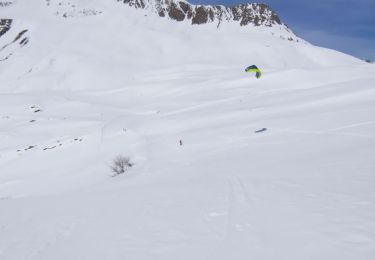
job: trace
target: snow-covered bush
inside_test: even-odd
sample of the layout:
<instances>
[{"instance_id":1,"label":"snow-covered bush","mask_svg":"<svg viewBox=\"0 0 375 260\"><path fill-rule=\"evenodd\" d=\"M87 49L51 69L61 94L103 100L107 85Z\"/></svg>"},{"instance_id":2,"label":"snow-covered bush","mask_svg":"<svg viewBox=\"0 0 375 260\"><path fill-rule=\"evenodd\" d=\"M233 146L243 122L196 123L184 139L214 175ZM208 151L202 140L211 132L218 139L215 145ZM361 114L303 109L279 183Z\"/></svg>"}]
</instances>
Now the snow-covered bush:
<instances>
[{"instance_id":1,"label":"snow-covered bush","mask_svg":"<svg viewBox=\"0 0 375 260\"><path fill-rule=\"evenodd\" d=\"M125 173L128 169L129 168L133 166L133 165L130 161L130 159L131 158L120 155L113 160L112 165L109 166L114 173L113 177L114 176Z\"/></svg>"}]
</instances>

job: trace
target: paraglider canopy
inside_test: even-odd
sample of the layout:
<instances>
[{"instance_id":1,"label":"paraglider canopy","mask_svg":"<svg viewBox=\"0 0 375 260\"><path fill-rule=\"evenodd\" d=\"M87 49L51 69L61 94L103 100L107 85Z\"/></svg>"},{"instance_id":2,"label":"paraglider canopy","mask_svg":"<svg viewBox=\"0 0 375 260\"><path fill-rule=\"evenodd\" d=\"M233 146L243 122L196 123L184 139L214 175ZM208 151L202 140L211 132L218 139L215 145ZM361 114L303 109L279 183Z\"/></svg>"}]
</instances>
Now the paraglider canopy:
<instances>
[{"instance_id":1,"label":"paraglider canopy","mask_svg":"<svg viewBox=\"0 0 375 260\"><path fill-rule=\"evenodd\" d=\"M256 74L256 78L260 78L262 74L258 67L256 65L252 65L248 67L245 70L245 72L255 72Z\"/></svg>"}]
</instances>

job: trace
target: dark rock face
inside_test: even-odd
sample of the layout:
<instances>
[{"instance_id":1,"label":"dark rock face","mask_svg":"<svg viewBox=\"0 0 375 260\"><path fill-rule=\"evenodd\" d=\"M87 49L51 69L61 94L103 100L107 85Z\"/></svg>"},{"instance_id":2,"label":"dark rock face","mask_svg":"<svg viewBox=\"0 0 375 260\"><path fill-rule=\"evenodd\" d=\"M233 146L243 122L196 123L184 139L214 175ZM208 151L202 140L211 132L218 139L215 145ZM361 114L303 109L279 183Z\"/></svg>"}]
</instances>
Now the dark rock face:
<instances>
[{"instance_id":1,"label":"dark rock face","mask_svg":"<svg viewBox=\"0 0 375 260\"><path fill-rule=\"evenodd\" d=\"M185 18L185 14L182 9L178 8L178 6L174 3L172 2L169 8L168 13L169 17L175 20L179 21L183 21Z\"/></svg>"},{"instance_id":2,"label":"dark rock face","mask_svg":"<svg viewBox=\"0 0 375 260\"><path fill-rule=\"evenodd\" d=\"M245 26L249 24L254 24L252 25L258 26L262 25L270 27L275 24L282 24L277 14L273 11L265 4L241 4L235 6L231 8L234 18L234 20L239 21L241 26Z\"/></svg>"},{"instance_id":3,"label":"dark rock face","mask_svg":"<svg viewBox=\"0 0 375 260\"><path fill-rule=\"evenodd\" d=\"M0 37L6 33L11 27L12 21L12 19L0 19Z\"/></svg>"},{"instance_id":4,"label":"dark rock face","mask_svg":"<svg viewBox=\"0 0 375 260\"><path fill-rule=\"evenodd\" d=\"M270 27L277 24L281 25L282 23L277 14L264 4L241 4L230 7L221 6L199 5L193 5L183 0L116 0L135 8L146 9L150 9L156 12L161 17L167 16L174 20L178 21L191 20L191 24L203 24L217 22L219 26L222 21L238 21L241 26L245 26L251 24L257 26L266 26Z\"/></svg>"},{"instance_id":5,"label":"dark rock face","mask_svg":"<svg viewBox=\"0 0 375 260\"><path fill-rule=\"evenodd\" d=\"M12 4L12 2L8 1L0 1L0 7L4 7L8 6Z\"/></svg>"},{"instance_id":6,"label":"dark rock face","mask_svg":"<svg viewBox=\"0 0 375 260\"><path fill-rule=\"evenodd\" d=\"M201 6L195 8L195 14L192 19L192 24L203 24L207 23L208 19L208 12L205 7Z\"/></svg>"}]
</instances>

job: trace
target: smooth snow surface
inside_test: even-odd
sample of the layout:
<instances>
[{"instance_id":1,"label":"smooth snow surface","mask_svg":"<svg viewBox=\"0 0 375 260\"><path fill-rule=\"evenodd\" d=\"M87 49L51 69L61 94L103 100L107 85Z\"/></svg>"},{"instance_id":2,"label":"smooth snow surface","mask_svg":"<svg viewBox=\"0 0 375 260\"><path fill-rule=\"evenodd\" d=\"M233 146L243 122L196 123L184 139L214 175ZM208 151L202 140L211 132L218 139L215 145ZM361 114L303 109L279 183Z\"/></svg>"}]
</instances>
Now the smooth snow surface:
<instances>
[{"instance_id":1,"label":"smooth snow surface","mask_svg":"<svg viewBox=\"0 0 375 260\"><path fill-rule=\"evenodd\" d=\"M19 32L27 28L29 41L23 48L17 42L0 51L0 60L12 53L10 58L0 62L0 260L145 259L284 260L369 260L375 258L375 67L334 51L281 39L277 28L242 28L235 24L228 24L217 30L214 25L193 26L164 19L140 10L134 10L114 1L77 1L77 7L95 10L96 15L85 16L77 9L72 17L65 18L56 13L58 2L17 0L13 5L0 9L1 17L14 18L13 28L0 39L0 47L12 41ZM117 155L129 156L134 166L124 174L113 177L109 166ZM243 70L254 63L263 70L263 77L258 80Z\"/></svg>"}]
</instances>

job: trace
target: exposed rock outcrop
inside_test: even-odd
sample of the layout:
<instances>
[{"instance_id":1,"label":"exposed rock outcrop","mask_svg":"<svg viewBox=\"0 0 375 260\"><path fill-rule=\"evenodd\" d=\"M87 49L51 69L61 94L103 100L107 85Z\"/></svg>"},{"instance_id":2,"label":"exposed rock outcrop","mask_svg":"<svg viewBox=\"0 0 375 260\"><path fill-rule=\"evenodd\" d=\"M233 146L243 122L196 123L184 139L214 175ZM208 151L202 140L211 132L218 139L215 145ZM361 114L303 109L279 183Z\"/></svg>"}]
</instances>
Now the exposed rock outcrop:
<instances>
[{"instance_id":1,"label":"exposed rock outcrop","mask_svg":"<svg viewBox=\"0 0 375 260\"><path fill-rule=\"evenodd\" d=\"M0 7L4 7L9 6L13 3L9 1L0 1Z\"/></svg>"},{"instance_id":2,"label":"exposed rock outcrop","mask_svg":"<svg viewBox=\"0 0 375 260\"><path fill-rule=\"evenodd\" d=\"M10 28L12 23L12 19L0 19L0 37L6 33Z\"/></svg>"},{"instance_id":3,"label":"exposed rock outcrop","mask_svg":"<svg viewBox=\"0 0 375 260\"><path fill-rule=\"evenodd\" d=\"M278 15L265 4L241 4L230 7L219 5L214 6L208 5L193 5L183 0L116 0L118 1L138 9L149 9L153 10L161 17L168 17L174 20L179 21L189 20L193 24L203 24L216 22L218 25L223 21L233 21L238 22L242 27L250 24L257 26L266 26L270 27L277 24L281 25L282 23Z\"/></svg>"}]
</instances>

